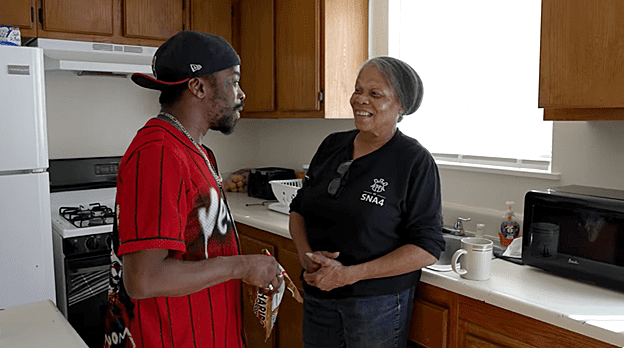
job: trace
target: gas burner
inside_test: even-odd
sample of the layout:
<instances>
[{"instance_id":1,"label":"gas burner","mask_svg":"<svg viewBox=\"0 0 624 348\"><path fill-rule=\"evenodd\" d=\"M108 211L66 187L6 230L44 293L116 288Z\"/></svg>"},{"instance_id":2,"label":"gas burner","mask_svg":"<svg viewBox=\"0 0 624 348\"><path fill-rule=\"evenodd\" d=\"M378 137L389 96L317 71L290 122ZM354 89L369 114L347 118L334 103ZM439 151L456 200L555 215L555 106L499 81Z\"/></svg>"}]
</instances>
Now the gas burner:
<instances>
[{"instance_id":1,"label":"gas burner","mask_svg":"<svg viewBox=\"0 0 624 348\"><path fill-rule=\"evenodd\" d=\"M79 228L112 224L114 221L114 213L112 209L99 203L91 203L87 209L82 205L75 207L59 207L59 214L74 225Z\"/></svg>"}]
</instances>

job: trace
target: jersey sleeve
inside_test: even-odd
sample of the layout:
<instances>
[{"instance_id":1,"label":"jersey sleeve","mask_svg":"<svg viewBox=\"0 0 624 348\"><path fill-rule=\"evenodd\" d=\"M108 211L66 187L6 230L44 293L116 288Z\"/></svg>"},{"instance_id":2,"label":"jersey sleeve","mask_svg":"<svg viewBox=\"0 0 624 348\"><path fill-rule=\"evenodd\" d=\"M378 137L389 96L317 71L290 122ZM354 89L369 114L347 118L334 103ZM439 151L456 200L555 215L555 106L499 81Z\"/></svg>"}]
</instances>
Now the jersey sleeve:
<instances>
[{"instance_id":1,"label":"jersey sleeve","mask_svg":"<svg viewBox=\"0 0 624 348\"><path fill-rule=\"evenodd\" d=\"M165 249L186 252L183 230L186 223L186 214L181 213L186 210L187 201L184 199L185 187L182 162L178 158L175 153L163 146L161 142L155 142L138 148L120 165L117 189L117 220L120 240L119 255L145 249Z\"/></svg>"}]
</instances>

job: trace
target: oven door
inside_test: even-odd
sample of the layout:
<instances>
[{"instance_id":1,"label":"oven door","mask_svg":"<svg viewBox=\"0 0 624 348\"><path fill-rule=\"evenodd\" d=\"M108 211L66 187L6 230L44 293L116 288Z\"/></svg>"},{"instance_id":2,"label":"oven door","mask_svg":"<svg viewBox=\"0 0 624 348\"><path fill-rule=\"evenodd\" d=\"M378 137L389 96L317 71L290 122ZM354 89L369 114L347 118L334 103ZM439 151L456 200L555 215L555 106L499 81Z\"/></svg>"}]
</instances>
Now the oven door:
<instances>
[{"instance_id":1,"label":"oven door","mask_svg":"<svg viewBox=\"0 0 624 348\"><path fill-rule=\"evenodd\" d=\"M65 266L67 297L67 318L70 323L89 347L102 347L104 342L104 317L107 306L107 300L111 262L109 253L101 253L97 255L89 255L65 260Z\"/></svg>"}]
</instances>

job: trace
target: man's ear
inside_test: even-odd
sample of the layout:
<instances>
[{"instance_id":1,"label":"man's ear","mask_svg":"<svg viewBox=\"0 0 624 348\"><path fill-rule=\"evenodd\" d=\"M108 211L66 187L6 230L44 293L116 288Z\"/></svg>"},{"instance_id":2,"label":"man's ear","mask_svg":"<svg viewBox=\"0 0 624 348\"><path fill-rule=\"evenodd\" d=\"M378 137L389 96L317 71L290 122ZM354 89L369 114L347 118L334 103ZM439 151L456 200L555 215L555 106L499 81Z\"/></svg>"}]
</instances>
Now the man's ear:
<instances>
[{"instance_id":1,"label":"man's ear","mask_svg":"<svg viewBox=\"0 0 624 348\"><path fill-rule=\"evenodd\" d=\"M199 98L204 98L208 92L207 88L208 89L211 87L207 85L207 84L205 80L197 77L190 79L188 83L188 90L195 96Z\"/></svg>"}]
</instances>

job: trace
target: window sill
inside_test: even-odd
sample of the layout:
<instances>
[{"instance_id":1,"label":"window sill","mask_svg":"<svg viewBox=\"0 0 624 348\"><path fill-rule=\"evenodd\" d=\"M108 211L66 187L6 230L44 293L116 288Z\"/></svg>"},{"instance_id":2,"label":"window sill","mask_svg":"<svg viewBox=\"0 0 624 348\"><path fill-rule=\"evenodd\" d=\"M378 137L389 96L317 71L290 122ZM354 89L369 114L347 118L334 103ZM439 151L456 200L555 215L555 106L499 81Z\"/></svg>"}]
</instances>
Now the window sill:
<instances>
[{"instance_id":1,"label":"window sill","mask_svg":"<svg viewBox=\"0 0 624 348\"><path fill-rule=\"evenodd\" d=\"M468 163L461 163L437 160L436 159L437 166L442 169L465 171L503 175L519 177L543 179L557 181L561 179L561 173L554 173L547 171L523 168L516 168Z\"/></svg>"}]
</instances>

